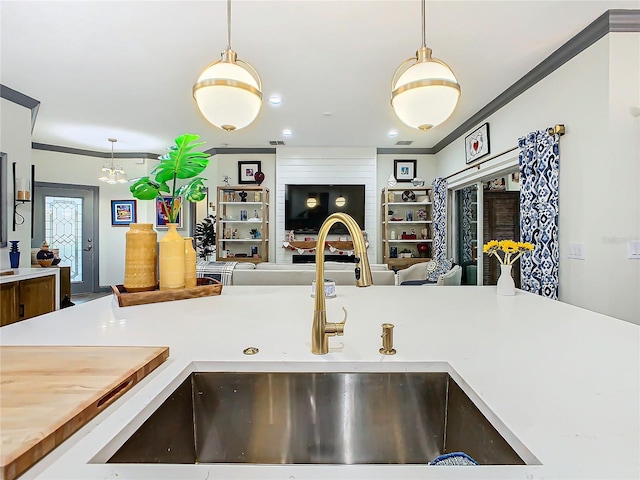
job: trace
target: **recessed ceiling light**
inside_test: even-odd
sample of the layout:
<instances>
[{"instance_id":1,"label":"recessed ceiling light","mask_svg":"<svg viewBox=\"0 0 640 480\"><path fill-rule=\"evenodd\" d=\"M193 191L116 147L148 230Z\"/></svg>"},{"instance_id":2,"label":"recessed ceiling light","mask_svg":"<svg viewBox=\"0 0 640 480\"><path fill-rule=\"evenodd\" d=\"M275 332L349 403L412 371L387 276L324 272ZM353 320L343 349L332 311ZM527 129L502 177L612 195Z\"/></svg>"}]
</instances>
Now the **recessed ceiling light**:
<instances>
[{"instance_id":1,"label":"recessed ceiling light","mask_svg":"<svg viewBox=\"0 0 640 480\"><path fill-rule=\"evenodd\" d=\"M280 96L278 95L272 95L271 97L270 95L269 102L273 105L280 105L282 100Z\"/></svg>"},{"instance_id":2,"label":"recessed ceiling light","mask_svg":"<svg viewBox=\"0 0 640 480\"><path fill-rule=\"evenodd\" d=\"M396 137L398 135L398 131L396 130L391 130L388 132L388 136L391 137Z\"/></svg>"},{"instance_id":3,"label":"recessed ceiling light","mask_svg":"<svg viewBox=\"0 0 640 480\"><path fill-rule=\"evenodd\" d=\"M328 112L323 112L322 115L326 117L331 117L332 115L332 113L327 111Z\"/></svg>"},{"instance_id":4,"label":"recessed ceiling light","mask_svg":"<svg viewBox=\"0 0 640 480\"><path fill-rule=\"evenodd\" d=\"M292 131L289 129L283 129L282 133L284 137L285 136L290 136L292 135Z\"/></svg>"}]
</instances>

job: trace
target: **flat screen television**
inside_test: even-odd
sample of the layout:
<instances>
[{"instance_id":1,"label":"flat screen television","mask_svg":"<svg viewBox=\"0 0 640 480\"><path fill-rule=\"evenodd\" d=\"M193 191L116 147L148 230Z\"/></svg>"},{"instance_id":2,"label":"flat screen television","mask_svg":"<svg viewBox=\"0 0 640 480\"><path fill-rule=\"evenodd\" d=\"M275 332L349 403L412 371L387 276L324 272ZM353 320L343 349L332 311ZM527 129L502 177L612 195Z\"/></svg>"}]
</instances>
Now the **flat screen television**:
<instances>
[{"instance_id":1,"label":"flat screen television","mask_svg":"<svg viewBox=\"0 0 640 480\"><path fill-rule=\"evenodd\" d=\"M330 214L338 212L346 213L353 217L361 229L365 229L365 185L296 185L290 184L285 186L285 229L301 234L317 234L323 222ZM330 233L335 234L347 234L349 230L341 223L337 223L331 228Z\"/></svg>"}]
</instances>

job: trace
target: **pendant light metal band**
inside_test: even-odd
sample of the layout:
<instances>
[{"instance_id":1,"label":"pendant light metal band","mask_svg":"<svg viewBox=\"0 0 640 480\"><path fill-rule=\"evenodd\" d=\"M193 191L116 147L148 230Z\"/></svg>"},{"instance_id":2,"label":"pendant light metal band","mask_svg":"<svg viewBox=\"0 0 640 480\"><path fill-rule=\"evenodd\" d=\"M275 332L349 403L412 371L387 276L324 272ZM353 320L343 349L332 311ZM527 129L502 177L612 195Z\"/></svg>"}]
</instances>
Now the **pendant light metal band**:
<instances>
[{"instance_id":1,"label":"pendant light metal band","mask_svg":"<svg viewBox=\"0 0 640 480\"><path fill-rule=\"evenodd\" d=\"M428 86L443 86L453 88L460 92L461 90L459 84L455 82L449 80L443 79L423 79L421 80L415 81L404 84L392 91L392 101L395 96L409 90L416 88Z\"/></svg>"},{"instance_id":2,"label":"pendant light metal band","mask_svg":"<svg viewBox=\"0 0 640 480\"><path fill-rule=\"evenodd\" d=\"M262 100L262 94L260 90L249 84L237 80L231 79L207 79L197 83L193 87L193 95L195 96L196 91L201 88L205 87L214 86L225 86L242 89L247 91L257 96Z\"/></svg>"}]
</instances>

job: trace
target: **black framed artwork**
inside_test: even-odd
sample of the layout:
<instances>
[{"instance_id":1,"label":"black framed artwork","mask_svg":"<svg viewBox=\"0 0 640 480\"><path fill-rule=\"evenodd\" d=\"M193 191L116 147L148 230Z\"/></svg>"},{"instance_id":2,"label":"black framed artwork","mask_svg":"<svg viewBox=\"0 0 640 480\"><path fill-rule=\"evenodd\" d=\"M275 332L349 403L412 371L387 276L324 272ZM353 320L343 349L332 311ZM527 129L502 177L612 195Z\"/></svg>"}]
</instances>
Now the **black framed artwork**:
<instances>
[{"instance_id":1,"label":"black framed artwork","mask_svg":"<svg viewBox=\"0 0 640 480\"><path fill-rule=\"evenodd\" d=\"M257 183L254 177L257 172L261 171L261 161L238 161L238 180L239 184L255 184Z\"/></svg>"},{"instance_id":2,"label":"black framed artwork","mask_svg":"<svg viewBox=\"0 0 640 480\"><path fill-rule=\"evenodd\" d=\"M411 182L417 175L417 160L413 159L409 160L397 160L397 158L394 162L394 175L397 182Z\"/></svg>"},{"instance_id":3,"label":"black framed artwork","mask_svg":"<svg viewBox=\"0 0 640 480\"><path fill-rule=\"evenodd\" d=\"M490 153L489 124L485 123L465 137L465 149L466 163L469 164L489 154Z\"/></svg>"}]
</instances>

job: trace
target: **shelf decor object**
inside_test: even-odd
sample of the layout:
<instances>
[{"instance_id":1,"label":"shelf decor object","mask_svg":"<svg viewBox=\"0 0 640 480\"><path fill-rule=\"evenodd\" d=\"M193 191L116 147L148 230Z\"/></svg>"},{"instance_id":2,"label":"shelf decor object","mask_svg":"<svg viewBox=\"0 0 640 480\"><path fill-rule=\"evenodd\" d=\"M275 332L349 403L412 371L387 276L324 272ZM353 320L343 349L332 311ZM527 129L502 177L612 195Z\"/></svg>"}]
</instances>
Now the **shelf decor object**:
<instances>
[{"instance_id":1,"label":"shelf decor object","mask_svg":"<svg viewBox=\"0 0 640 480\"><path fill-rule=\"evenodd\" d=\"M415 56L402 63L395 71L392 80L391 104L398 118L409 127L425 131L442 123L450 117L457 105L460 95L460 87L455 76L450 68L442 61L432 57L432 50L426 46L425 0L422 0L422 43Z\"/></svg>"},{"instance_id":2,"label":"shelf decor object","mask_svg":"<svg viewBox=\"0 0 640 480\"><path fill-rule=\"evenodd\" d=\"M262 104L262 86L260 77L254 67L248 63L237 59L237 53L231 49L231 0L227 0L227 45L222 54L221 59L211 64L201 73L192 89L193 96L200 111L210 124L227 131L234 131L250 125L256 118L260 111Z\"/></svg>"},{"instance_id":3,"label":"shelf decor object","mask_svg":"<svg viewBox=\"0 0 640 480\"><path fill-rule=\"evenodd\" d=\"M465 137L465 155L467 164L471 163L489 154L490 152L489 127L489 123L485 123Z\"/></svg>"}]
</instances>

